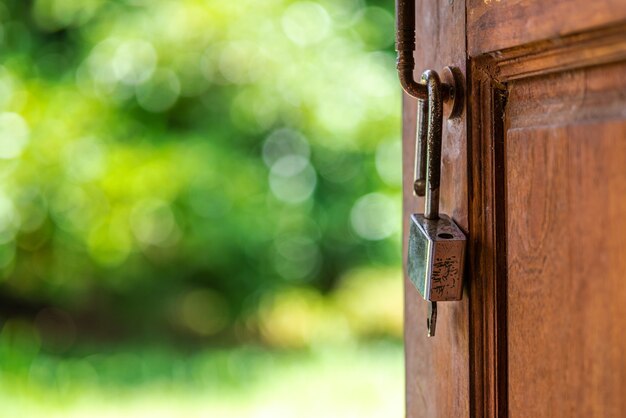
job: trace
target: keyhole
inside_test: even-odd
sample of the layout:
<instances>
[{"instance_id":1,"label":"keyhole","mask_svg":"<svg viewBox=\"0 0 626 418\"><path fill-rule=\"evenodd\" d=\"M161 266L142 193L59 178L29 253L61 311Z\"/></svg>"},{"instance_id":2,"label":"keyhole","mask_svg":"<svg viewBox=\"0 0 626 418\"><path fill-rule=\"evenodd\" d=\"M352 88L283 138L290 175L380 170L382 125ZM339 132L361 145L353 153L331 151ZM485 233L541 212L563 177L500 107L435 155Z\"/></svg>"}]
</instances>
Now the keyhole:
<instances>
[{"instance_id":1,"label":"keyhole","mask_svg":"<svg viewBox=\"0 0 626 418\"><path fill-rule=\"evenodd\" d=\"M439 238L444 239L451 239L455 237L452 234L448 233L439 233L438 236Z\"/></svg>"}]
</instances>

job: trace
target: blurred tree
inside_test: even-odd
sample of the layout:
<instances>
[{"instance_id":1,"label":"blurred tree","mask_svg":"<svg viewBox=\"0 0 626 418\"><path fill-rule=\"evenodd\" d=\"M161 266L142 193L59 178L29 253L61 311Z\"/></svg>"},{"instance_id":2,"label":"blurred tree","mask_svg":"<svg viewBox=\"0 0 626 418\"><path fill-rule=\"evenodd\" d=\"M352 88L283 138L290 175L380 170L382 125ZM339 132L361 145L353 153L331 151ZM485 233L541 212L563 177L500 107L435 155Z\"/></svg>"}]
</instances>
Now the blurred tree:
<instances>
[{"instance_id":1,"label":"blurred tree","mask_svg":"<svg viewBox=\"0 0 626 418\"><path fill-rule=\"evenodd\" d=\"M254 333L254 318L264 300L278 292L295 288L324 294L336 288L340 278L365 266L384 267L399 265L400 187L399 97L393 67L393 17L388 2L351 0L288 1L150 0L5 0L0 6L0 47L3 52L0 70L0 270L3 317L9 317L20 309L34 316L44 306L59 306L72 315L78 327L109 338L116 336L194 335L201 338L243 338Z\"/></svg>"}]
</instances>

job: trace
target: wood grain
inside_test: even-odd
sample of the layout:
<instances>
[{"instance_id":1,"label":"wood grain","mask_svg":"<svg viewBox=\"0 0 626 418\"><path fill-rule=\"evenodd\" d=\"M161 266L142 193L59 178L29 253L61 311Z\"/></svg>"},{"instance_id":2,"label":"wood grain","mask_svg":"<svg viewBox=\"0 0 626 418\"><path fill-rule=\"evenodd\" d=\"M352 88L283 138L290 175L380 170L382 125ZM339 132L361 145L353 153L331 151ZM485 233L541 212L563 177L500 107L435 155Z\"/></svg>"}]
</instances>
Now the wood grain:
<instances>
[{"instance_id":1,"label":"wood grain","mask_svg":"<svg viewBox=\"0 0 626 418\"><path fill-rule=\"evenodd\" d=\"M507 106L506 156L507 254L509 415L524 417L622 417L626 407L626 335L623 331L626 307L626 165L626 64L620 63L509 83L509 100ZM545 85L552 86L550 97L563 108L554 119L546 108ZM597 100L603 89L606 94L603 100ZM611 96L610 89L620 93Z\"/></svg>"},{"instance_id":2,"label":"wood grain","mask_svg":"<svg viewBox=\"0 0 626 418\"><path fill-rule=\"evenodd\" d=\"M505 86L497 82L474 61L471 68L470 97L470 123L469 166L470 170L469 195L470 231L468 245L470 300L470 363L472 416L479 417L507 416L507 364L506 255L504 189L504 149L503 120L506 97Z\"/></svg>"},{"instance_id":3,"label":"wood grain","mask_svg":"<svg viewBox=\"0 0 626 418\"><path fill-rule=\"evenodd\" d=\"M466 294L461 302L441 303L438 308L437 335L433 338L426 337L426 303L409 281L405 279L405 333L407 418L436 417L470 417L469 340L469 302ZM416 4L417 33L416 70L417 79L425 69L433 69L439 72L446 66L455 65L465 73L465 3L460 1L433 2L425 1ZM468 228L467 161L466 123L464 114L461 119L444 122L443 131L441 210L453 217L464 230ZM423 212L423 201L414 197L412 191L415 138L415 104L412 99L404 97L403 127L404 231L408 231L408 218L411 213ZM403 253L406 258L406 235Z\"/></svg>"},{"instance_id":4,"label":"wood grain","mask_svg":"<svg viewBox=\"0 0 626 418\"><path fill-rule=\"evenodd\" d=\"M626 319L626 87L626 3L622 0L583 1L495 0L467 0L467 34L462 4L455 2L417 2L417 75L427 68L437 69L453 64L465 69L465 56L470 58L468 118L445 125L442 206L469 234L467 289L460 304L441 304L437 337L425 338L426 305L407 280L405 300L407 417L552 417L619 417L626 411L626 335L622 332ZM415 127L415 103L405 96L403 144L405 232L409 213L422 210L422 202L412 196L412 182Z\"/></svg>"},{"instance_id":5,"label":"wood grain","mask_svg":"<svg viewBox=\"0 0 626 418\"><path fill-rule=\"evenodd\" d=\"M620 61L626 59L626 22L620 24L604 27L586 32L542 41L489 54L492 59L497 63L497 78L502 81L507 81L556 72L561 72L589 66L593 66Z\"/></svg>"},{"instance_id":6,"label":"wood grain","mask_svg":"<svg viewBox=\"0 0 626 418\"><path fill-rule=\"evenodd\" d=\"M604 157L602 149L612 147L616 138L626 141L622 125L626 118L626 23L615 22L586 32L524 44L474 57L471 61L470 92L470 241L471 280L470 285L470 352L472 416L504 417L509 416L618 416L624 405L617 393L626 393L623 385L625 357L612 355L607 361L618 377L600 373L594 395L582 394L586 383L583 371L570 378L569 363L551 363L550 375L543 359L563 359L556 354L568 351L570 343L581 345L585 329L570 326L570 320L582 320L561 305L550 302L555 293L562 297L572 290L566 274L582 266L564 261L556 248L553 254L544 255L542 246L520 262L520 235L528 234L539 241L547 239L541 233L550 224L534 216L535 207L529 208L527 202L508 198L524 191L529 178L555 182L545 199L558 198L564 189L571 200L578 186L573 179L564 176L547 179L551 171L570 166L581 151L557 161L543 157L568 150L571 138L597 138L597 143L586 141L586 156L578 158L577 174L588 164L590 168L586 175L596 181L604 173L595 171ZM550 235L561 236L569 246L576 246L578 236L590 225L581 221L571 212L565 216L558 207L560 217L554 222L562 228ZM536 279L541 287L547 280L557 289L549 295L514 293ZM606 356L596 335L595 352L587 350L576 354L576 362L596 363L595 357ZM599 312L610 304L603 300L595 312L588 310L584 324L604 320ZM545 313L554 322L543 330L539 320ZM621 309L611 328L624 323L625 312ZM585 251L591 264L595 256L592 243ZM605 190L626 200L626 196L618 184L617 191ZM579 223L579 231L562 225L565 221ZM624 223L615 225L620 236L626 236ZM623 341L609 338L624 353ZM618 389L600 390L603 384L618 385ZM512 269L512 264L525 270L524 275ZM529 320L527 313L529 305L535 316ZM548 304L550 311L541 313L541 306ZM512 234L511 224L516 225L518 235ZM618 291L617 298L625 301L624 294ZM620 246L619 251L626 257L626 248ZM509 274L517 274L511 284ZM623 272L623 264L615 267ZM596 151L600 156L590 157ZM620 176L626 176L625 167Z\"/></svg>"},{"instance_id":7,"label":"wood grain","mask_svg":"<svg viewBox=\"0 0 626 418\"><path fill-rule=\"evenodd\" d=\"M543 0L467 0L468 52L470 56L474 56L540 41L559 38L563 36L586 31L626 20L626 3L622 0L573 1L563 0L549 1Z\"/></svg>"}]
</instances>

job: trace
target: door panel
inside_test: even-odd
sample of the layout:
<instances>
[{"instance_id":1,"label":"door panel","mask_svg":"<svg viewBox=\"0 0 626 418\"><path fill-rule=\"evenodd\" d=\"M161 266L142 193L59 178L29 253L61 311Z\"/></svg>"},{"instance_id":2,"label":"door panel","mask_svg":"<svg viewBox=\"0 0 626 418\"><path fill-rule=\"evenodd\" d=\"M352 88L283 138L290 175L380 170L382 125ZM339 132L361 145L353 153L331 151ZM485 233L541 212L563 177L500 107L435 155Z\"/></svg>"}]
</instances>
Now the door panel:
<instances>
[{"instance_id":1,"label":"door panel","mask_svg":"<svg viewBox=\"0 0 626 418\"><path fill-rule=\"evenodd\" d=\"M468 0L468 46L470 55L475 56L486 52L500 50L539 41L550 40L556 40L562 36L582 32L618 22L626 19L626 11L623 0L568 1L524 0Z\"/></svg>"},{"instance_id":2,"label":"door panel","mask_svg":"<svg viewBox=\"0 0 626 418\"><path fill-rule=\"evenodd\" d=\"M543 79L532 79L510 83L506 140L506 196L507 220L509 416L620 417L626 410L626 336L623 331L626 314L626 93L624 78L626 63L554 75ZM621 96L608 101L606 91L593 87L600 85L622 92ZM553 85L551 96L558 94L559 99L550 103L540 91ZM546 106L554 107L554 112L546 112Z\"/></svg>"},{"instance_id":3,"label":"door panel","mask_svg":"<svg viewBox=\"0 0 626 418\"><path fill-rule=\"evenodd\" d=\"M405 317L407 417L622 417L626 408L626 246L626 4L623 0L551 2L535 0L467 0L467 27L463 3L448 1L418 1L416 75L429 67L439 71L446 65L460 66L467 78L467 107L462 120L444 122L441 210L452 215L469 236L464 300L439 304L437 336L428 340L425 330L426 305L408 280L405 284ZM422 210L423 202L412 195L412 185L415 131L415 102L404 97L403 147L405 232L409 213Z\"/></svg>"},{"instance_id":4,"label":"door panel","mask_svg":"<svg viewBox=\"0 0 626 418\"><path fill-rule=\"evenodd\" d=\"M471 271L471 312L482 310L476 306L488 304L486 316L475 315L470 322L471 333L483 332L487 339L474 352L473 361L484 375L472 400L484 403L475 416L566 417L622 417L626 406L626 336L622 333L626 317L626 24L617 24L553 40L521 45L472 57L470 114L472 123L470 153L480 167L471 167L473 187L470 191L470 233L478 240L471 259L476 260Z\"/></svg>"}]
</instances>

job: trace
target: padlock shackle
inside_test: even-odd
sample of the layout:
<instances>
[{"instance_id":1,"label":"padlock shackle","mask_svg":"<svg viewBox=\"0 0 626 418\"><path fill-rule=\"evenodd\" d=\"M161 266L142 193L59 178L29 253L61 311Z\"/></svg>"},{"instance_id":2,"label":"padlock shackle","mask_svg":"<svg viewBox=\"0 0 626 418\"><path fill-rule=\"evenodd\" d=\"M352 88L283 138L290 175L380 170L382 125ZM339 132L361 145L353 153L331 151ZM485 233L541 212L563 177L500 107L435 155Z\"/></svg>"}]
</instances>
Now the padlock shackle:
<instances>
[{"instance_id":1,"label":"padlock shackle","mask_svg":"<svg viewBox=\"0 0 626 418\"><path fill-rule=\"evenodd\" d=\"M439 218L439 195L441 172L442 130L443 112L442 84L437 72L430 70L426 70L422 76L422 80L426 85L428 93L427 99L428 105L427 129L426 172L425 199L425 218L435 220Z\"/></svg>"},{"instance_id":2,"label":"padlock shackle","mask_svg":"<svg viewBox=\"0 0 626 418\"><path fill-rule=\"evenodd\" d=\"M414 181L413 185L414 193L417 196L425 196L426 172L427 139L427 131L428 105L428 101L425 99L417 99L417 123L415 147Z\"/></svg>"}]
</instances>

